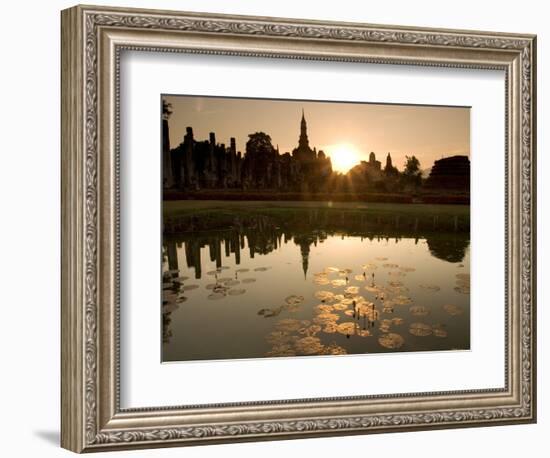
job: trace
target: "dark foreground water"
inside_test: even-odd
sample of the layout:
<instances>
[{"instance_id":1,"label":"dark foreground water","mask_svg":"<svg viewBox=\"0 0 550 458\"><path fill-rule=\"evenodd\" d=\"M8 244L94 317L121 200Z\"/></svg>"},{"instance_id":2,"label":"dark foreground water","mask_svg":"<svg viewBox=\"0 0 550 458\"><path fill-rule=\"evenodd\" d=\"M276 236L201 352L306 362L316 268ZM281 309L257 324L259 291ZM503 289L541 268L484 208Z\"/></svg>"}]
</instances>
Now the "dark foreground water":
<instances>
[{"instance_id":1,"label":"dark foreground water","mask_svg":"<svg viewBox=\"0 0 550 458\"><path fill-rule=\"evenodd\" d=\"M208 217L201 217L200 228L165 235L163 245L163 361L175 361L315 355L328 355L470 349L470 286L469 233L451 228L420 230L414 221L404 227L367 226L363 229L353 222L331 220L310 210L294 210L293 216L256 214L234 217L226 229L220 229L217 219L211 215L213 229L208 230Z\"/></svg>"}]
</instances>

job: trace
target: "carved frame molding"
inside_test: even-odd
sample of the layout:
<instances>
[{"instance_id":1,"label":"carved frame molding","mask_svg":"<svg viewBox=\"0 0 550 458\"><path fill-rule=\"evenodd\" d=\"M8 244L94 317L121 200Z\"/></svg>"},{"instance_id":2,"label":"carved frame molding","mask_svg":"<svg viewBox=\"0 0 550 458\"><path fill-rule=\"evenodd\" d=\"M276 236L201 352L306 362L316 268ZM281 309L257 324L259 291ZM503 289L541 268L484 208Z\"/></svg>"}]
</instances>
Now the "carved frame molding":
<instances>
[{"instance_id":1,"label":"carved frame molding","mask_svg":"<svg viewBox=\"0 0 550 458\"><path fill-rule=\"evenodd\" d=\"M62 446L76 452L117 449L346 434L531 422L536 419L535 232L536 36L328 22L77 6L62 12L62 441ZM178 52L284 58L438 66L502 70L506 72L506 247L506 339L505 388L497 389L302 400L124 410L119 407L118 298L118 222L119 77L120 53L127 49L148 52Z\"/></svg>"}]
</instances>

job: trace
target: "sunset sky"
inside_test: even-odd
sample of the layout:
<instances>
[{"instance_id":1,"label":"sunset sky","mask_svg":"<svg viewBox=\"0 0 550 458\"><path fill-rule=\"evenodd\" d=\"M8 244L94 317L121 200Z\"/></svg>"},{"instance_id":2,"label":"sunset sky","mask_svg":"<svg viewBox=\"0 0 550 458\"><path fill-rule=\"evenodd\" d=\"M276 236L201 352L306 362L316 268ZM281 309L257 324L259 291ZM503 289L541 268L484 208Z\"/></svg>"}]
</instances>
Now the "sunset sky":
<instances>
[{"instance_id":1,"label":"sunset sky","mask_svg":"<svg viewBox=\"0 0 550 458\"><path fill-rule=\"evenodd\" d=\"M182 142L186 127L192 126L195 140L207 140L210 132L215 132L217 142L229 145L230 136L236 138L237 150L244 152L249 133L262 131L270 135L274 146L279 145L280 153L290 152L297 146L303 108L307 124L310 147L315 147L332 157L334 170L344 172L357 161L368 160L368 154L373 151L384 166L386 155L390 151L395 166L402 170L406 155L415 155L420 161L422 170L430 168L437 159L458 154L470 156L470 109L466 107L451 107L369 104L365 103L332 102L181 96L164 96L165 101L171 103L173 112L169 120L171 148Z\"/></svg>"}]
</instances>

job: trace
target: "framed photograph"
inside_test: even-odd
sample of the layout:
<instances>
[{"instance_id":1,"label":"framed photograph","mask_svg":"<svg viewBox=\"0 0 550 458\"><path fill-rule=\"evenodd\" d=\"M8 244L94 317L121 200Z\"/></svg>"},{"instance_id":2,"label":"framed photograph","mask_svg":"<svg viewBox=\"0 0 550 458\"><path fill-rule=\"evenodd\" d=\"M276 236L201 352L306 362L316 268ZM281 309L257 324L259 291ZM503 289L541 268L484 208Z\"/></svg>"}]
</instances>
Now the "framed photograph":
<instances>
[{"instance_id":1,"label":"framed photograph","mask_svg":"<svg viewBox=\"0 0 550 458\"><path fill-rule=\"evenodd\" d=\"M536 422L535 227L536 37L528 35L82 6L62 11L62 447L79 452L519 423Z\"/></svg>"}]
</instances>

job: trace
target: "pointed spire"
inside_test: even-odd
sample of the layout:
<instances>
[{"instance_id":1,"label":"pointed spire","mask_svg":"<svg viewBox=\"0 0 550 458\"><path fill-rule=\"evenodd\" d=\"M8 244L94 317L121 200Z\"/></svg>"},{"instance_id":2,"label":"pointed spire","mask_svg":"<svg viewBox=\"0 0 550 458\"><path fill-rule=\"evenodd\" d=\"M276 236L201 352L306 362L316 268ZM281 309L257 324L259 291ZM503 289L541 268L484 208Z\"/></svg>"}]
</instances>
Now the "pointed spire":
<instances>
[{"instance_id":1,"label":"pointed spire","mask_svg":"<svg viewBox=\"0 0 550 458\"><path fill-rule=\"evenodd\" d=\"M386 160L386 169L389 170L393 168L392 160L391 156L392 155L388 152Z\"/></svg>"},{"instance_id":2,"label":"pointed spire","mask_svg":"<svg viewBox=\"0 0 550 458\"><path fill-rule=\"evenodd\" d=\"M302 116L300 129L299 148L305 149L309 149L309 143L307 133L307 124L305 118L304 110L302 107Z\"/></svg>"},{"instance_id":3,"label":"pointed spire","mask_svg":"<svg viewBox=\"0 0 550 458\"><path fill-rule=\"evenodd\" d=\"M307 240L303 240L300 244L301 255L302 259L302 267L304 275L304 279L308 278L307 277L307 274L309 263L310 246L310 242Z\"/></svg>"}]
</instances>

